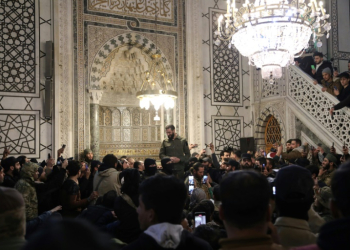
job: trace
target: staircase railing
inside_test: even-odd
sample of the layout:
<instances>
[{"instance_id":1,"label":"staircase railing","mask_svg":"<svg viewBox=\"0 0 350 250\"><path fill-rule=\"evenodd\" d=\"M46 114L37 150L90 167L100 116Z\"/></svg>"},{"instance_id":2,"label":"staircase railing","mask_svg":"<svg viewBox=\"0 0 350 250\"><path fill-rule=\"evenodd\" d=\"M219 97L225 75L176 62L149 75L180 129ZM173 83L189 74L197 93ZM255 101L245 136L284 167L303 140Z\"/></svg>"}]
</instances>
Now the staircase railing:
<instances>
[{"instance_id":1,"label":"staircase railing","mask_svg":"<svg viewBox=\"0 0 350 250\"><path fill-rule=\"evenodd\" d=\"M334 112L333 119L329 113L330 108L339 102L335 97L326 92L322 92L322 88L319 84L314 85L311 77L295 66L290 66L288 71L287 84L287 104L297 113L307 118L303 120L310 126L315 126L323 135L336 144L337 148L341 148L344 142L349 146L350 142L350 112L348 108L346 108Z\"/></svg>"}]
</instances>

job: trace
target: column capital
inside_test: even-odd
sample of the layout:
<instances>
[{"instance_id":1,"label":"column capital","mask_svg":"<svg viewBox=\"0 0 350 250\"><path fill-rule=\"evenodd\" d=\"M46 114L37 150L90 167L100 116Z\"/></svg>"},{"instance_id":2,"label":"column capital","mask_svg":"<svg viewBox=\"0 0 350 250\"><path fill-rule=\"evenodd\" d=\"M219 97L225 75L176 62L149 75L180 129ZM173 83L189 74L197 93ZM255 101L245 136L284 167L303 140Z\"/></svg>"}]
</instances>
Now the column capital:
<instances>
[{"instance_id":1,"label":"column capital","mask_svg":"<svg viewBox=\"0 0 350 250\"><path fill-rule=\"evenodd\" d=\"M101 101L103 93L103 90L89 89L88 92L89 90L90 102L92 104L99 104L100 100Z\"/></svg>"}]
</instances>

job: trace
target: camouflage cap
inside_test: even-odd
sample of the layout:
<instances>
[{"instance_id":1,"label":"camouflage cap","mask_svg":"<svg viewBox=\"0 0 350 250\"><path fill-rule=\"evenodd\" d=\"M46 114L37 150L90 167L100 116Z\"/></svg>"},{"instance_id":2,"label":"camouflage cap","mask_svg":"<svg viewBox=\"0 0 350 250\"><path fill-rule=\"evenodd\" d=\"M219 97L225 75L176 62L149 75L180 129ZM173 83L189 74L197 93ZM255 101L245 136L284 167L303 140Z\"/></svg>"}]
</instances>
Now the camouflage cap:
<instances>
[{"instance_id":1,"label":"camouflage cap","mask_svg":"<svg viewBox=\"0 0 350 250\"><path fill-rule=\"evenodd\" d=\"M327 186L320 188L319 192L320 193L316 195L316 197L319 203L323 206L329 209L330 209L330 205L329 201L332 197L332 195L331 188Z\"/></svg>"},{"instance_id":2,"label":"camouflage cap","mask_svg":"<svg viewBox=\"0 0 350 250\"><path fill-rule=\"evenodd\" d=\"M332 154L328 153L325 158L327 158L330 162L337 163L337 158Z\"/></svg>"},{"instance_id":3,"label":"camouflage cap","mask_svg":"<svg viewBox=\"0 0 350 250\"><path fill-rule=\"evenodd\" d=\"M86 155L93 152L92 151L91 149L85 149L84 151L84 155Z\"/></svg>"}]
</instances>

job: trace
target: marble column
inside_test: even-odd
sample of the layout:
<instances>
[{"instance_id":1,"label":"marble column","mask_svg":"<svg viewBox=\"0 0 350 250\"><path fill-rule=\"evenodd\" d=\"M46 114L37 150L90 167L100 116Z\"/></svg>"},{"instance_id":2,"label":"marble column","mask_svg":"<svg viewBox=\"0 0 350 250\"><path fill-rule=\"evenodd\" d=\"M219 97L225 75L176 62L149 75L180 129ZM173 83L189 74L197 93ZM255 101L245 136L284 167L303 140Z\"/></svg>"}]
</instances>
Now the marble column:
<instances>
[{"instance_id":1,"label":"marble column","mask_svg":"<svg viewBox=\"0 0 350 250\"><path fill-rule=\"evenodd\" d=\"M93 159L98 161L99 157L99 144L100 140L99 127L99 103L102 97L103 91L101 90L94 90L90 89L89 91L90 95L90 140L90 147L92 151L94 156Z\"/></svg>"},{"instance_id":2,"label":"marble column","mask_svg":"<svg viewBox=\"0 0 350 250\"><path fill-rule=\"evenodd\" d=\"M164 127L170 124L171 124L175 125L173 119L173 114L174 110L172 109L167 109L169 110L164 109L164 125L165 125Z\"/></svg>"},{"instance_id":3,"label":"marble column","mask_svg":"<svg viewBox=\"0 0 350 250\"><path fill-rule=\"evenodd\" d=\"M201 42L202 23L201 16L202 5L204 1L200 0L192 0L190 1L186 1L186 45L187 73L187 79L188 87L187 91L188 97L188 110L186 110L188 117L187 116L188 126L188 142L193 144L204 145L204 111L203 88L202 61L202 46L198 46Z\"/></svg>"}]
</instances>

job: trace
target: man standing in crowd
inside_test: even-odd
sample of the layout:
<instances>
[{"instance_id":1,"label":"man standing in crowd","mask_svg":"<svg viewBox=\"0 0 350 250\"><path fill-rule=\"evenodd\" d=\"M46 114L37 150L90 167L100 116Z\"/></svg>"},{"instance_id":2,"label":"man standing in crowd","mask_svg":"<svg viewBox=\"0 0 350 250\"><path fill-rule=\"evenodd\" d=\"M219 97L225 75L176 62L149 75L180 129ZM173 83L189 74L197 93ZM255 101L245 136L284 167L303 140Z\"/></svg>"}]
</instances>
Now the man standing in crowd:
<instances>
[{"instance_id":1,"label":"man standing in crowd","mask_svg":"<svg viewBox=\"0 0 350 250\"><path fill-rule=\"evenodd\" d=\"M14 188L15 185L19 178L20 166L20 164L18 160L14 157L9 157L1 161L1 164L4 169L5 177L4 175L4 180L2 186L7 187Z\"/></svg>"},{"instance_id":2,"label":"man standing in crowd","mask_svg":"<svg viewBox=\"0 0 350 250\"><path fill-rule=\"evenodd\" d=\"M226 173L222 175L222 179L224 179L228 177L230 173L236 170L240 170L240 166L238 162L232 159L231 159L227 162Z\"/></svg>"},{"instance_id":3,"label":"man standing in crowd","mask_svg":"<svg viewBox=\"0 0 350 250\"><path fill-rule=\"evenodd\" d=\"M227 239L221 239L220 242L223 250L228 249L264 249L268 250L277 249L283 249L281 246L274 244L270 236L266 234L271 217L271 209L269 203L271 190L267 181L261 174L253 171L238 171L232 173L220 183L220 191L221 205L219 209L219 215L224 224L227 234Z\"/></svg>"},{"instance_id":4,"label":"man standing in crowd","mask_svg":"<svg viewBox=\"0 0 350 250\"><path fill-rule=\"evenodd\" d=\"M140 249L144 250L151 249L159 250L162 249L211 249L210 245L205 241L194 236L183 228L181 224L183 208L187 197L187 189L183 183L172 176L157 175L146 180L140 185L139 204L137 210L140 227L144 232L141 234L137 240L123 248L124 250L133 249L133 250Z\"/></svg>"},{"instance_id":5,"label":"man standing in crowd","mask_svg":"<svg viewBox=\"0 0 350 250\"><path fill-rule=\"evenodd\" d=\"M299 139L292 139L291 142L291 149L292 149L289 153L287 152L283 153L283 148L282 144L278 146L278 150L277 151L276 156L282 156L282 159L286 160L290 162L294 162L297 159L302 157L301 151L302 153L303 149L301 146L301 140Z\"/></svg>"},{"instance_id":6,"label":"man standing in crowd","mask_svg":"<svg viewBox=\"0 0 350 250\"><path fill-rule=\"evenodd\" d=\"M327 61L324 61L323 54L320 52L316 52L313 54L314 60L314 61L316 65L315 69L312 69L313 78L315 79L315 84L321 84L321 82L323 79L322 73L323 69L328 68L332 69L331 70L331 75L333 75L332 65L331 62Z\"/></svg>"},{"instance_id":7,"label":"man standing in crowd","mask_svg":"<svg viewBox=\"0 0 350 250\"><path fill-rule=\"evenodd\" d=\"M314 200L313 198L314 194L313 187L314 182L312 179L310 171L300 166L293 165L280 169L275 180L276 199L275 200L279 215L275 223L280 238L280 242L283 246L290 247L295 247L316 243L316 235L312 232L308 223L308 212Z\"/></svg>"},{"instance_id":8,"label":"man standing in crowd","mask_svg":"<svg viewBox=\"0 0 350 250\"><path fill-rule=\"evenodd\" d=\"M210 157L206 157L202 159L202 164L204 167L206 171L210 176L211 180L216 183L219 183L221 179L220 169L214 167L212 159Z\"/></svg>"},{"instance_id":9,"label":"man standing in crowd","mask_svg":"<svg viewBox=\"0 0 350 250\"><path fill-rule=\"evenodd\" d=\"M290 138L286 143L286 152L288 153L292 151L293 150L291 146L292 141Z\"/></svg>"},{"instance_id":10,"label":"man standing in crowd","mask_svg":"<svg viewBox=\"0 0 350 250\"><path fill-rule=\"evenodd\" d=\"M330 154L327 154L322 163L322 166L320 170L319 171L318 179L328 186L330 186L332 177L336 168L336 165L337 159L334 155L329 153Z\"/></svg>"},{"instance_id":11,"label":"man standing in crowd","mask_svg":"<svg viewBox=\"0 0 350 250\"><path fill-rule=\"evenodd\" d=\"M330 200L330 209L332 215L335 219L327 223L320 229L317 241L317 245L315 244L294 249L297 250L310 250L333 249L349 249L350 243L350 195L349 197L350 189L350 163L346 163L336 170L332 180L331 190L332 192L332 197Z\"/></svg>"},{"instance_id":12,"label":"man standing in crowd","mask_svg":"<svg viewBox=\"0 0 350 250\"><path fill-rule=\"evenodd\" d=\"M211 186L209 182L209 178L204 179L204 166L199 162L198 162L193 165L194 188L200 188L204 190L207 196L207 199L211 199L212 197L212 190ZM187 177L185 181L185 184L187 188L189 185L189 177Z\"/></svg>"},{"instance_id":13,"label":"man standing in crowd","mask_svg":"<svg viewBox=\"0 0 350 250\"><path fill-rule=\"evenodd\" d=\"M160 159L166 158L170 158L174 166L173 174L178 178L183 178L184 174L184 170L185 166L189 159L191 155L189 148L188 143L186 139L179 136L175 131L175 127L172 125L166 125L166 132L168 139L163 140L160 150L159 155Z\"/></svg>"},{"instance_id":14,"label":"man standing in crowd","mask_svg":"<svg viewBox=\"0 0 350 250\"><path fill-rule=\"evenodd\" d=\"M83 153L83 160L88 163L89 168L91 167L91 163L93 160L93 155L94 157L92 150L90 149L85 149Z\"/></svg>"},{"instance_id":15,"label":"man standing in crowd","mask_svg":"<svg viewBox=\"0 0 350 250\"><path fill-rule=\"evenodd\" d=\"M1 203L0 210L0 243L1 249L5 250L12 249L22 249L25 244L26 222L26 218L25 203L22 194L17 191L17 190L12 188L0 187L0 199Z\"/></svg>"},{"instance_id":16,"label":"man standing in crowd","mask_svg":"<svg viewBox=\"0 0 350 250\"><path fill-rule=\"evenodd\" d=\"M346 72L344 72L339 75L340 82L343 88L343 90L342 91L334 89L334 93L338 100L341 101L345 100L349 95L350 97L350 89L349 85L350 79L350 74Z\"/></svg>"},{"instance_id":17,"label":"man standing in crowd","mask_svg":"<svg viewBox=\"0 0 350 250\"><path fill-rule=\"evenodd\" d=\"M334 81L333 80L331 73L331 69L329 68L325 68L322 72L323 79L321 80L322 90L324 93L325 91L334 96L336 96L334 91L337 90L341 92L342 90L342 86L339 81L340 80ZM317 85L317 83L315 80L314 84Z\"/></svg>"},{"instance_id":18,"label":"man standing in crowd","mask_svg":"<svg viewBox=\"0 0 350 250\"><path fill-rule=\"evenodd\" d=\"M253 167L254 167L252 162L251 155L249 154L244 153L243 155L242 153L242 156L240 164L241 169L244 170L253 169Z\"/></svg>"}]
</instances>

